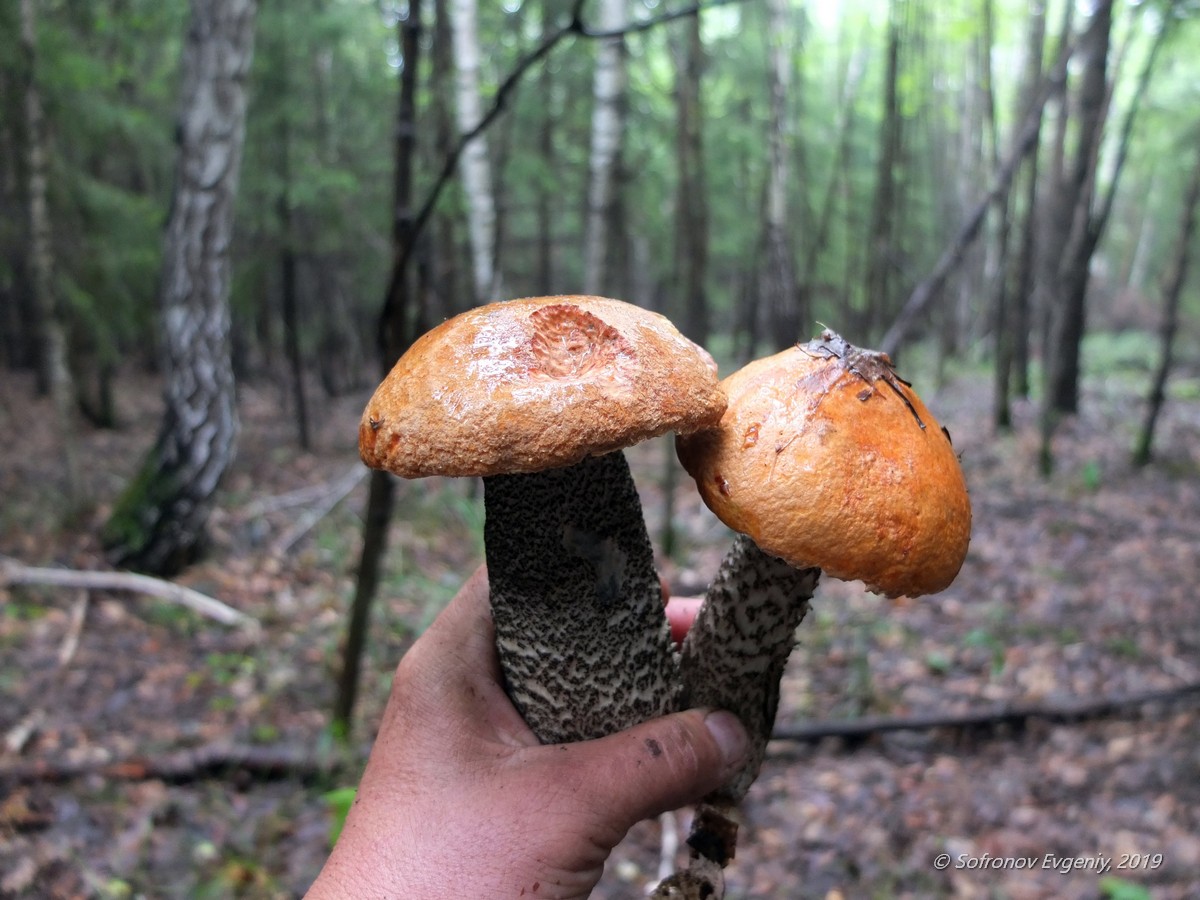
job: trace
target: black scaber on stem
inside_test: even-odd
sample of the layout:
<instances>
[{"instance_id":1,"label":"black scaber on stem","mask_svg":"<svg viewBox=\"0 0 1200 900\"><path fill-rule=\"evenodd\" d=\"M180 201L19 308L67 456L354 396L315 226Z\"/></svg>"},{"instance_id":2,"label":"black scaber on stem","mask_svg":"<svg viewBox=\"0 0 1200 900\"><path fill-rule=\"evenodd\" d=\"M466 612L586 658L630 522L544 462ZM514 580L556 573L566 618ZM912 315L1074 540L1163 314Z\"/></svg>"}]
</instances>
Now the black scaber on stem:
<instances>
[{"instance_id":1,"label":"black scaber on stem","mask_svg":"<svg viewBox=\"0 0 1200 900\"><path fill-rule=\"evenodd\" d=\"M662 595L639 498L622 452L587 458L575 465L531 474L498 475L485 477L485 546L498 650L509 696L543 743L584 740L612 733L677 708L679 676L663 606Z\"/></svg>"},{"instance_id":2,"label":"black scaber on stem","mask_svg":"<svg viewBox=\"0 0 1200 900\"><path fill-rule=\"evenodd\" d=\"M738 535L706 594L705 601L683 645L681 676L684 686L683 706L726 709L738 715L749 733L751 747L748 762L729 782L705 798L698 808L688 839L691 857L688 869L664 881L653 895L657 898L718 898L724 896L722 869L735 855L737 831L736 808L760 771L778 707L781 676L795 641L795 631L805 615L820 576L819 568L797 568L762 551L748 536Z\"/></svg>"}]
</instances>

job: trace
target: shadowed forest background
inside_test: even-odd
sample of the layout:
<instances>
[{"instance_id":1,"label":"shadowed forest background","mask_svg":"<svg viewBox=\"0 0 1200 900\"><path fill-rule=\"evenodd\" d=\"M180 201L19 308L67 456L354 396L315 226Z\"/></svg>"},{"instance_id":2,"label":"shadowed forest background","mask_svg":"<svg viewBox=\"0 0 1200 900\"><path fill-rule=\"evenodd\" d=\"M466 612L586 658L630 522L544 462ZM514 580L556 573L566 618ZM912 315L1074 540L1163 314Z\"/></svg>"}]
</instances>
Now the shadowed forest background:
<instances>
[{"instance_id":1,"label":"shadowed forest background","mask_svg":"<svg viewBox=\"0 0 1200 900\"><path fill-rule=\"evenodd\" d=\"M6 0L0 7L0 897L299 896L318 871L362 766L398 658L482 559L482 494L471 480L400 482L357 462L357 422L371 389L410 342L440 320L486 301L555 293L603 293L664 313L719 360L722 372L833 327L853 343L886 350L953 436L973 496L975 527L961 576L942 595L894 603L828 579L800 631L766 768L747 800L745 835L730 873L729 897L1193 897L1200 894L1200 627L1194 607L1200 563L1200 290L1192 261L1200 180L1200 11L1193 2L746 0L742 2L368 0ZM661 439L629 451L662 572L675 594L702 593L729 541ZM671 842L669 823L646 822L617 850L596 897L643 896ZM1137 866L1113 871L933 869L936 854L1133 858Z\"/></svg>"}]
</instances>

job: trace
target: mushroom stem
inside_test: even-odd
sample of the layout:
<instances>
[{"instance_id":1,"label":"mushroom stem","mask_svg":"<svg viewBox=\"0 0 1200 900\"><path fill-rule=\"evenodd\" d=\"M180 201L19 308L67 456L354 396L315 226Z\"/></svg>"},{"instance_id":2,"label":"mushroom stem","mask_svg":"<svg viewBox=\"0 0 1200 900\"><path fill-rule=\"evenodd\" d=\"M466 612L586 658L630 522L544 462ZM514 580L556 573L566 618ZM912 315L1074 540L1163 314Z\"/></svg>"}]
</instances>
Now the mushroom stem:
<instances>
[{"instance_id":1,"label":"mushroom stem","mask_svg":"<svg viewBox=\"0 0 1200 900\"><path fill-rule=\"evenodd\" d=\"M510 698L543 744L584 740L611 733L675 709L679 690L678 663L671 642L651 545L643 519L640 501L623 453L618 451L540 473L485 476L485 547L499 656Z\"/></svg>"},{"instance_id":2,"label":"mushroom stem","mask_svg":"<svg viewBox=\"0 0 1200 900\"><path fill-rule=\"evenodd\" d=\"M691 856L688 868L663 882L652 896L658 898L719 898L724 896L722 869L735 854L737 830L736 807L759 773L776 716L783 670L795 642L795 631L807 611L821 573L813 567L799 569L761 550L750 537L739 533L708 590L705 601L684 642L680 666L683 685L682 705L728 709L739 716L748 732L751 746L747 764L726 784L705 798L698 808L687 840Z\"/></svg>"}]
</instances>

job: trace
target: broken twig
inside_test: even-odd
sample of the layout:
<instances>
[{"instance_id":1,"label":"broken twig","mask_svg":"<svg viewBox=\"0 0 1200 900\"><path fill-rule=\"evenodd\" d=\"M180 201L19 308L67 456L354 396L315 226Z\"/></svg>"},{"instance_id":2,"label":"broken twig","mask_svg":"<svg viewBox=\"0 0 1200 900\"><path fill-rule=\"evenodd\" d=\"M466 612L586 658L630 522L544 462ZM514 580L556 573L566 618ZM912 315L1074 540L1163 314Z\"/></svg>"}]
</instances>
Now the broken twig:
<instances>
[{"instance_id":1,"label":"broken twig","mask_svg":"<svg viewBox=\"0 0 1200 900\"><path fill-rule=\"evenodd\" d=\"M293 526L281 534L271 545L272 555L284 555L318 522L337 506L363 479L370 470L363 465L357 465L336 481L323 486L323 492L315 498L317 502L302 515L298 517Z\"/></svg>"},{"instance_id":2,"label":"broken twig","mask_svg":"<svg viewBox=\"0 0 1200 900\"><path fill-rule=\"evenodd\" d=\"M160 780L175 784L189 783L215 777L226 777L234 771L259 779L291 778L309 780L333 774L345 761L336 755L305 747L286 745L264 745L214 744L149 756L139 756L117 761L69 761L39 760L0 766L0 784L61 783L85 776L98 775L115 780Z\"/></svg>"},{"instance_id":3,"label":"broken twig","mask_svg":"<svg viewBox=\"0 0 1200 900\"><path fill-rule=\"evenodd\" d=\"M140 574L112 571L83 571L55 568L30 567L11 559L3 558L0 562L0 587L15 585L39 585L76 588L87 590L109 590L126 591L148 595L188 608L199 614L227 625L237 625L257 629L260 625L254 618L198 591L170 582Z\"/></svg>"},{"instance_id":4,"label":"broken twig","mask_svg":"<svg viewBox=\"0 0 1200 900\"><path fill-rule=\"evenodd\" d=\"M857 719L775 728L771 740L801 743L812 743L828 738L838 738L861 741L880 734L901 731L923 731L946 728L964 730L983 729L1006 725L1020 727L1031 721L1038 720L1061 724L1078 723L1127 714L1144 705L1200 700L1200 681L1171 688L1120 695L1092 700L1062 700L1058 702L1039 704L1008 704L981 710L952 714L936 714L905 716L868 716Z\"/></svg>"}]
</instances>

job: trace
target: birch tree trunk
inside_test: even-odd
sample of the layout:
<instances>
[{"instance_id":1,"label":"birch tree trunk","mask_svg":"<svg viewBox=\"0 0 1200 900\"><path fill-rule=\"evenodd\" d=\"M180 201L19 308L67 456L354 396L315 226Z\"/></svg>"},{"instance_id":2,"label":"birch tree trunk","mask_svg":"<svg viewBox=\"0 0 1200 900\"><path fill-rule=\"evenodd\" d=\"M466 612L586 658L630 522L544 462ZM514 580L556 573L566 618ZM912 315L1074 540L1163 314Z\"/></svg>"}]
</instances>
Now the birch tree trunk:
<instances>
[{"instance_id":1,"label":"birch tree trunk","mask_svg":"<svg viewBox=\"0 0 1200 900\"><path fill-rule=\"evenodd\" d=\"M66 493L71 504L77 499L78 484L73 435L73 387L66 354L66 331L60 299L56 297L51 229L47 200L47 157L45 127L39 80L36 23L36 0L20 0L20 40L25 81L24 90L24 120L26 151L26 195L28 230L27 263L32 310L36 316L38 333L37 384L39 393L50 395L58 432L62 439L61 449Z\"/></svg>"},{"instance_id":2,"label":"birch tree trunk","mask_svg":"<svg viewBox=\"0 0 1200 900\"><path fill-rule=\"evenodd\" d=\"M772 343L778 350L800 340L800 324L806 317L805 312L798 309L799 293L791 235L788 198L790 133L787 100L791 84L792 49L789 38L793 32L787 20L789 5L785 0L767 0L768 82L770 105L767 140L768 164L765 199L763 243L764 258L759 291Z\"/></svg>"},{"instance_id":3,"label":"birch tree trunk","mask_svg":"<svg viewBox=\"0 0 1200 900\"><path fill-rule=\"evenodd\" d=\"M476 304L500 299L502 288L496 268L496 217L489 151L485 136L479 133L465 146L461 159L461 172L468 210L468 232ZM456 101L459 130L465 136L478 127L483 116L479 85L481 61L476 0L451 0L451 17L456 75Z\"/></svg>"},{"instance_id":4,"label":"birch tree trunk","mask_svg":"<svg viewBox=\"0 0 1200 900\"><path fill-rule=\"evenodd\" d=\"M162 364L166 379L164 415L155 446L118 503L103 532L104 543L116 563L160 575L170 575L195 559L203 548L207 522L218 484L233 457L238 426L230 351L230 251L237 185L245 130L245 83L252 61L256 0L192 0L183 54L174 193L167 225L159 296L162 324Z\"/></svg>"},{"instance_id":5,"label":"birch tree trunk","mask_svg":"<svg viewBox=\"0 0 1200 900\"><path fill-rule=\"evenodd\" d=\"M889 309L896 253L894 241L901 145L901 118L899 104L899 94L901 29L906 7L905 0L890 0L888 10L886 69L884 80L884 113L880 128L875 187L871 218L864 296L865 323L868 333L878 327L884 310Z\"/></svg>"},{"instance_id":6,"label":"birch tree trunk","mask_svg":"<svg viewBox=\"0 0 1200 900\"><path fill-rule=\"evenodd\" d=\"M609 227L617 178L617 165L624 130L626 75L626 47L623 35L600 40L593 83L594 102L592 120L590 157L585 230L583 292L597 295L603 291L609 244ZM597 28L602 31L616 31L627 26L627 0L601 0L598 11Z\"/></svg>"}]
</instances>

